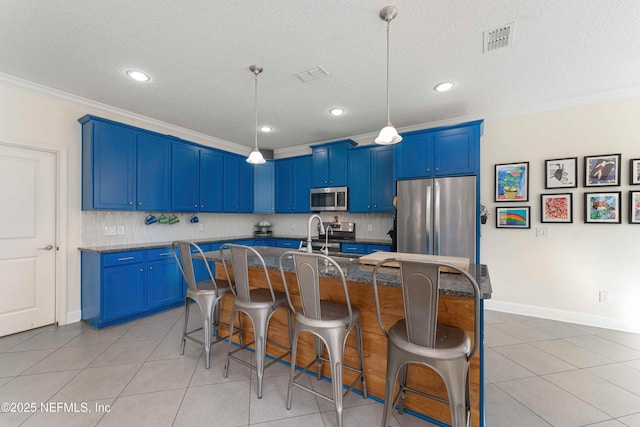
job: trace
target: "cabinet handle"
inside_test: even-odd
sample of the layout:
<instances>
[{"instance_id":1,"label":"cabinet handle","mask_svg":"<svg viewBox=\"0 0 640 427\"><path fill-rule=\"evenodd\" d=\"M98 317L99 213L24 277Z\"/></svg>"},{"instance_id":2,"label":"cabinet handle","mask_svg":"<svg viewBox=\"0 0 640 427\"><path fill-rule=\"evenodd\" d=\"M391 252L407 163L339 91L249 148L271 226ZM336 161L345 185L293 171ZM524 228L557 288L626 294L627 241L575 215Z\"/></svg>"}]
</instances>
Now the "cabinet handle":
<instances>
[{"instance_id":1,"label":"cabinet handle","mask_svg":"<svg viewBox=\"0 0 640 427\"><path fill-rule=\"evenodd\" d=\"M162 253L158 255L160 256L168 256L173 254L170 252L168 253Z\"/></svg>"},{"instance_id":2,"label":"cabinet handle","mask_svg":"<svg viewBox=\"0 0 640 427\"><path fill-rule=\"evenodd\" d=\"M374 208L378 207L376 206L378 205L374 205Z\"/></svg>"},{"instance_id":3,"label":"cabinet handle","mask_svg":"<svg viewBox=\"0 0 640 427\"><path fill-rule=\"evenodd\" d=\"M142 202L138 202L138 205L141 206L142 206Z\"/></svg>"},{"instance_id":4,"label":"cabinet handle","mask_svg":"<svg viewBox=\"0 0 640 427\"><path fill-rule=\"evenodd\" d=\"M370 208L370 205L368 205L367 208Z\"/></svg>"},{"instance_id":5,"label":"cabinet handle","mask_svg":"<svg viewBox=\"0 0 640 427\"><path fill-rule=\"evenodd\" d=\"M431 170L428 168L427 167L426 172L429 172Z\"/></svg>"},{"instance_id":6,"label":"cabinet handle","mask_svg":"<svg viewBox=\"0 0 640 427\"><path fill-rule=\"evenodd\" d=\"M128 202L129 205L133 205L133 202L131 201Z\"/></svg>"},{"instance_id":7,"label":"cabinet handle","mask_svg":"<svg viewBox=\"0 0 640 427\"><path fill-rule=\"evenodd\" d=\"M204 208L204 205L199 206L202 208Z\"/></svg>"},{"instance_id":8,"label":"cabinet handle","mask_svg":"<svg viewBox=\"0 0 640 427\"><path fill-rule=\"evenodd\" d=\"M142 272L145 270L143 269L138 270L141 272Z\"/></svg>"},{"instance_id":9,"label":"cabinet handle","mask_svg":"<svg viewBox=\"0 0 640 427\"><path fill-rule=\"evenodd\" d=\"M135 259L134 258L133 256L129 256L131 257L118 258L118 261L123 261Z\"/></svg>"},{"instance_id":10,"label":"cabinet handle","mask_svg":"<svg viewBox=\"0 0 640 427\"><path fill-rule=\"evenodd\" d=\"M439 168L435 168L436 171L439 171Z\"/></svg>"},{"instance_id":11,"label":"cabinet handle","mask_svg":"<svg viewBox=\"0 0 640 427\"><path fill-rule=\"evenodd\" d=\"M197 204L193 206L196 208L199 206Z\"/></svg>"},{"instance_id":12,"label":"cabinet handle","mask_svg":"<svg viewBox=\"0 0 640 427\"><path fill-rule=\"evenodd\" d=\"M153 267L149 267L149 270L153 270Z\"/></svg>"}]
</instances>

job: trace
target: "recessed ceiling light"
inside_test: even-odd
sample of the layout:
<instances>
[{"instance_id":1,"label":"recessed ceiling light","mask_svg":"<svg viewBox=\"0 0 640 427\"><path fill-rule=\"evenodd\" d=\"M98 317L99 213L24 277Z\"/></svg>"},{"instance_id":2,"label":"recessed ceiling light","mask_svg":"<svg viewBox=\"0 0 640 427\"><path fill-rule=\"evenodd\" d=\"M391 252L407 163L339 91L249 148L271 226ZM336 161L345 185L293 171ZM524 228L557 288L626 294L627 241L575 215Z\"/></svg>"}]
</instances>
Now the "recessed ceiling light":
<instances>
[{"instance_id":1,"label":"recessed ceiling light","mask_svg":"<svg viewBox=\"0 0 640 427\"><path fill-rule=\"evenodd\" d=\"M260 131L267 133L272 131L272 128L268 126L261 126L260 129Z\"/></svg>"},{"instance_id":2,"label":"recessed ceiling light","mask_svg":"<svg viewBox=\"0 0 640 427\"><path fill-rule=\"evenodd\" d=\"M434 88L435 91L440 92L445 92L449 90L454 87L454 83L450 81L443 81L445 82L438 83Z\"/></svg>"},{"instance_id":3,"label":"recessed ceiling light","mask_svg":"<svg viewBox=\"0 0 640 427\"><path fill-rule=\"evenodd\" d=\"M127 76L137 81L142 82L146 82L150 80L150 76L143 72L135 70L130 70L126 71Z\"/></svg>"},{"instance_id":4,"label":"recessed ceiling light","mask_svg":"<svg viewBox=\"0 0 640 427\"><path fill-rule=\"evenodd\" d=\"M343 114L344 113L344 109L336 107L329 110L329 113L334 116L339 116Z\"/></svg>"}]
</instances>

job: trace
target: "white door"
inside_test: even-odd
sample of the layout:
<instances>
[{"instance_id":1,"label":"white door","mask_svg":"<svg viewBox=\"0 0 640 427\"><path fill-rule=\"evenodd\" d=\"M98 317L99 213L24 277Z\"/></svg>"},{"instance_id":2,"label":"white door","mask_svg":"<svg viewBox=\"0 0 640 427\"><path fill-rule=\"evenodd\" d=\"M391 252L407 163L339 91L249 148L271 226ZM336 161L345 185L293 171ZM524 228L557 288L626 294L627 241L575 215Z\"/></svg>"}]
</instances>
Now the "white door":
<instances>
[{"instance_id":1,"label":"white door","mask_svg":"<svg viewBox=\"0 0 640 427\"><path fill-rule=\"evenodd\" d=\"M12 147L0 144L0 336L55 323L56 247L56 185L57 170L56 154L32 149Z\"/></svg>"}]
</instances>

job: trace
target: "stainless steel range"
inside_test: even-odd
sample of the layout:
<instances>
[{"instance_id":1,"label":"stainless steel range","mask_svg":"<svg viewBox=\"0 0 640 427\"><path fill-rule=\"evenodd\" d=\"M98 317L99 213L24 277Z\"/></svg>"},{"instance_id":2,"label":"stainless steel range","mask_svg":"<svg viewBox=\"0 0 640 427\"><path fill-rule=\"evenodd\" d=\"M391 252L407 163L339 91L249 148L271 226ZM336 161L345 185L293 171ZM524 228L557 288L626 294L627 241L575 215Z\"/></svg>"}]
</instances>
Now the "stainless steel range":
<instances>
[{"instance_id":1,"label":"stainless steel range","mask_svg":"<svg viewBox=\"0 0 640 427\"><path fill-rule=\"evenodd\" d=\"M325 234L319 234L319 237L312 239L312 246L313 250L319 250L326 246L329 252L340 252L342 242L355 241L355 223L351 222L322 222L325 230Z\"/></svg>"}]
</instances>

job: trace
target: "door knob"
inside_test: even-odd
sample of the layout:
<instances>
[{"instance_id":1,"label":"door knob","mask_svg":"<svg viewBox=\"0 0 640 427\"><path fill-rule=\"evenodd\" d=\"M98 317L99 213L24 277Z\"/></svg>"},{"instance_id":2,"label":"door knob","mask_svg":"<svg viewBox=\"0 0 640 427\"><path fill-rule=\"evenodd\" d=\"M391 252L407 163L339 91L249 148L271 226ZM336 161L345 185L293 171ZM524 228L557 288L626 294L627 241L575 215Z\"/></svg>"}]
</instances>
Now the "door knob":
<instances>
[{"instance_id":1,"label":"door knob","mask_svg":"<svg viewBox=\"0 0 640 427\"><path fill-rule=\"evenodd\" d=\"M53 249L53 245L51 244L50 244L46 245L47 246L40 248L36 248L39 250L51 250Z\"/></svg>"}]
</instances>

